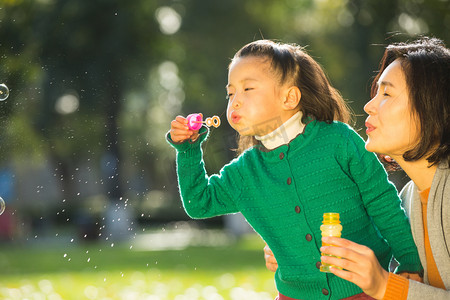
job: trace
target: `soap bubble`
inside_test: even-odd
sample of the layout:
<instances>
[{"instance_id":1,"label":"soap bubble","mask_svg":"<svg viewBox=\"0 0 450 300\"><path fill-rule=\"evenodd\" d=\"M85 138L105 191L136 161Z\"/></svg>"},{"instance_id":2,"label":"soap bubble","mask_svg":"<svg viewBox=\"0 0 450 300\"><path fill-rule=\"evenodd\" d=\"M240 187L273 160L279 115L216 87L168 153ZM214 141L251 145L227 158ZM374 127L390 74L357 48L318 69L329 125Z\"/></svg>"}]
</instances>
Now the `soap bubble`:
<instances>
[{"instance_id":1,"label":"soap bubble","mask_svg":"<svg viewBox=\"0 0 450 300\"><path fill-rule=\"evenodd\" d=\"M9 89L6 85L2 83L1 85L0 83L0 101L3 101L7 99L9 95Z\"/></svg>"},{"instance_id":2,"label":"soap bubble","mask_svg":"<svg viewBox=\"0 0 450 300\"><path fill-rule=\"evenodd\" d=\"M2 215L5 210L6 207L5 202L1 196L0 199L0 215Z\"/></svg>"}]
</instances>

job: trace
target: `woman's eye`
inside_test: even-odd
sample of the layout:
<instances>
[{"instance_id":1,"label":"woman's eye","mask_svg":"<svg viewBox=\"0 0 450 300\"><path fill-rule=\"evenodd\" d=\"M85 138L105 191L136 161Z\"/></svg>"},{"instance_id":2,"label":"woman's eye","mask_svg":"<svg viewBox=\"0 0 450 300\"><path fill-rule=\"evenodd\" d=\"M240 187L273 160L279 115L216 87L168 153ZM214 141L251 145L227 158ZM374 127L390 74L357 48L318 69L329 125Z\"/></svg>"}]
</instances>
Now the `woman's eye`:
<instances>
[{"instance_id":1,"label":"woman's eye","mask_svg":"<svg viewBox=\"0 0 450 300\"><path fill-rule=\"evenodd\" d=\"M246 88L243 90L248 91L253 90L253 88Z\"/></svg>"},{"instance_id":2,"label":"woman's eye","mask_svg":"<svg viewBox=\"0 0 450 300\"><path fill-rule=\"evenodd\" d=\"M233 96L233 94L232 93L228 93L226 96L226 100L230 100Z\"/></svg>"}]
</instances>

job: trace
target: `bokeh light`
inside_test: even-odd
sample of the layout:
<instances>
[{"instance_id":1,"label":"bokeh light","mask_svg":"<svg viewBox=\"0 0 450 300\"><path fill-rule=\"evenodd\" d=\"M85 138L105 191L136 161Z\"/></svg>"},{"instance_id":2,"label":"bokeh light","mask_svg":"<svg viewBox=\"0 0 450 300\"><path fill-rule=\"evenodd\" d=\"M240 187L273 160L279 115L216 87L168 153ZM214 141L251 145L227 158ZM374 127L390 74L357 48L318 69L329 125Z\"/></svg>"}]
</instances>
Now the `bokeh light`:
<instances>
[{"instance_id":1,"label":"bokeh light","mask_svg":"<svg viewBox=\"0 0 450 300\"><path fill-rule=\"evenodd\" d=\"M0 83L0 101L2 101L6 100L9 96L9 89L6 85L2 83L1 85Z\"/></svg>"}]
</instances>

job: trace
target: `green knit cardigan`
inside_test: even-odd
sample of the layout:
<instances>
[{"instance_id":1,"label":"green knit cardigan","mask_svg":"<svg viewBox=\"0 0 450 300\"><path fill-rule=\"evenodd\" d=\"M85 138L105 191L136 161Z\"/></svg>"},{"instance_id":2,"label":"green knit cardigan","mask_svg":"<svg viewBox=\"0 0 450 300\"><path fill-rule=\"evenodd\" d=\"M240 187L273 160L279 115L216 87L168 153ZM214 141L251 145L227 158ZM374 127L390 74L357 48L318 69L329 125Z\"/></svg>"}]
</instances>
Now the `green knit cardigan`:
<instances>
[{"instance_id":1,"label":"green knit cardigan","mask_svg":"<svg viewBox=\"0 0 450 300\"><path fill-rule=\"evenodd\" d=\"M177 151L177 170L180 193L185 210L190 217L197 219L241 212L249 223L271 248L278 263L275 280L278 291L282 294L297 299L340 299L363 292L359 287L330 273L319 272L320 260L321 234L320 227L324 212L338 212L343 228L342 237L367 246L373 250L383 268L387 269L392 254L400 264L396 271L420 272L422 268L407 218L403 210L395 188L388 180L386 172L374 154L366 151L362 138L346 124L336 122L330 123L311 121L299 135L289 143L269 151L261 145L252 147L223 167L219 174L207 176L202 155L201 143L207 138L208 130L202 127L200 136L195 142L173 143L169 132L166 138Z\"/></svg>"}]
</instances>

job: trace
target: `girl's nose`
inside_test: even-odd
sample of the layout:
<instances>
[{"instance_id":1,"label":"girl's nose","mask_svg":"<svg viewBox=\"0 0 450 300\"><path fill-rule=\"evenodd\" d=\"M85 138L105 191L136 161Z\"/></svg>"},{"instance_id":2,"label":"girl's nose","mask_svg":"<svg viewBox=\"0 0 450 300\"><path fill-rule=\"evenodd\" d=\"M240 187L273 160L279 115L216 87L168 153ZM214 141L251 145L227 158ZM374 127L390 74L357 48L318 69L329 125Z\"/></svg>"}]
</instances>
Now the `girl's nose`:
<instances>
[{"instance_id":1,"label":"girl's nose","mask_svg":"<svg viewBox=\"0 0 450 300\"><path fill-rule=\"evenodd\" d=\"M231 102L232 102L232 106L235 110L236 109L241 107L240 99L237 96L237 91L232 97Z\"/></svg>"}]
</instances>

